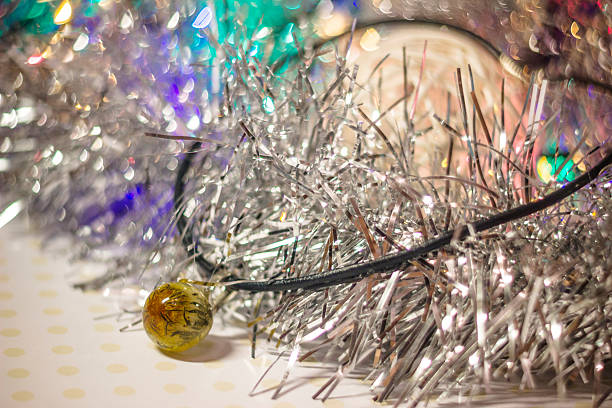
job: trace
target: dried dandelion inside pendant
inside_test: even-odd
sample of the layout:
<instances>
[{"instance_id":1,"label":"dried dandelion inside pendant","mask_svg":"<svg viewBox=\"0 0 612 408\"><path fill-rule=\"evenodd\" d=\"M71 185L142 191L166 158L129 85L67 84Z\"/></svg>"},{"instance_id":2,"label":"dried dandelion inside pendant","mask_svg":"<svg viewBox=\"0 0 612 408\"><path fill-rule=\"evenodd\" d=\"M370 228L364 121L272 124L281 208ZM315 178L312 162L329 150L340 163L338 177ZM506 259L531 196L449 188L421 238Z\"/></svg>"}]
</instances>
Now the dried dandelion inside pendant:
<instances>
[{"instance_id":1,"label":"dried dandelion inside pendant","mask_svg":"<svg viewBox=\"0 0 612 408\"><path fill-rule=\"evenodd\" d=\"M208 299L208 294L206 289L198 285L185 280L177 282L165 283L155 289L149 294L143 309L143 326L150 339L160 348L165 351L178 352L186 350L198 344L208 333L213 323L212 309Z\"/></svg>"}]
</instances>

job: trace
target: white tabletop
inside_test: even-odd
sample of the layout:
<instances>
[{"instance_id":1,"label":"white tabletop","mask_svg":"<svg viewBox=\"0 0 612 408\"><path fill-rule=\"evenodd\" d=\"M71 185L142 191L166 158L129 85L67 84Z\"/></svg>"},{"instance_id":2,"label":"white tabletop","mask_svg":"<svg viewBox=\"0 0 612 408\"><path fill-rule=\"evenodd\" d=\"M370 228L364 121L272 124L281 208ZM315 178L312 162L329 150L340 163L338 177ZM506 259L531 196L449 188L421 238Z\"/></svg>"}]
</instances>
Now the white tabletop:
<instances>
[{"instance_id":1,"label":"white tabletop","mask_svg":"<svg viewBox=\"0 0 612 408\"><path fill-rule=\"evenodd\" d=\"M117 297L113 291L84 293L73 289L70 284L104 271L103 265L68 261L69 253L65 244L53 244L53 248L41 249L42 235L29 232L23 223L15 221L0 230L0 407L160 407L253 408L330 407L365 408L382 406L372 401L367 384L349 379L343 382L327 401L313 400L312 396L330 376L330 369L313 360L293 371L276 399L272 399L287 363L286 357L279 359L254 392L250 392L264 372L275 360L274 345L260 342L255 359L251 359L246 328L225 328L217 321L208 338L195 348L180 355L170 356L163 354L151 344L140 326L126 333L118 330L137 316L123 315L118 319ZM590 395L582 392L564 400L557 399L554 390L521 391L517 385L503 384L492 395L472 397L471 406L569 407L582 408L591 407ZM464 397L450 401L451 406L469 401Z\"/></svg>"}]
</instances>

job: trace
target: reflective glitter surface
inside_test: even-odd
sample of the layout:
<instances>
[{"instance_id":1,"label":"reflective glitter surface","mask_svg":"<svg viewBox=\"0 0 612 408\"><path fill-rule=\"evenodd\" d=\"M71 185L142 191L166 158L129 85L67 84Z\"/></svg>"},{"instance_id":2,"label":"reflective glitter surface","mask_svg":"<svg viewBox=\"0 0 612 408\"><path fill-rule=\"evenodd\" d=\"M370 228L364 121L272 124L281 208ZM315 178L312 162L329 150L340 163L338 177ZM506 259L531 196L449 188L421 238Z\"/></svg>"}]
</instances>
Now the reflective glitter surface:
<instances>
[{"instance_id":1,"label":"reflective glitter surface","mask_svg":"<svg viewBox=\"0 0 612 408\"><path fill-rule=\"evenodd\" d=\"M154 291L145 311L145 325L161 348L177 350L197 342L201 334L185 307L174 307L174 298L189 302L191 283L156 284L184 278L213 282L216 315L250 332L254 351L264 337L277 347L286 371L275 393L287 391L296 366L313 355L331 367L330 379L312 397L327 400L347 376L366 380L374 399L413 406L436 397L476 396L500 379L533 390L543 377L563 397L573 381L591 386L595 403L611 394L602 375L612 359L609 324L612 307L612 175L608 163L612 146L612 79L609 30L611 2L538 0L211 1L59 1L1 3L0 80L0 225L26 212L50 239L63 234L73 237L75 257L101 261L107 271L76 286L111 293L132 286L121 312L139 310L147 293ZM328 279L325 285L288 288L277 283L314 280ZM198 325L205 329L203 301L197 300ZM274 288L257 294L243 289L249 285Z\"/></svg>"}]
</instances>

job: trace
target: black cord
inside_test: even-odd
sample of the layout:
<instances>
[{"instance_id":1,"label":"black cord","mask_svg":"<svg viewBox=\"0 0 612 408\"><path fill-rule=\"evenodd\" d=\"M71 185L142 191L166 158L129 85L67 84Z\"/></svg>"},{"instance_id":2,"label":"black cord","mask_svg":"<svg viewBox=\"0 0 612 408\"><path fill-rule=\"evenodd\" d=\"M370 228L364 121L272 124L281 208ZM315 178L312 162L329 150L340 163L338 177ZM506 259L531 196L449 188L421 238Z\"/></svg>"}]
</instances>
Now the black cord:
<instances>
[{"instance_id":1,"label":"black cord","mask_svg":"<svg viewBox=\"0 0 612 408\"><path fill-rule=\"evenodd\" d=\"M451 230L419 247L383 257L373 261L341 268L331 272L317 274L296 278L274 279L259 281L239 281L227 286L230 290L242 290L254 292L294 290L298 289L317 290L336 285L354 282L375 273L386 273L400 269L410 262L450 244L453 239L462 240L469 234L468 228L464 226L458 229ZM540 200L495 215L472 224L474 232L481 232L514 220L525 217L559 202L591 182L603 168L612 163L612 152L592 169L565 186ZM174 209L177 216L177 227L184 248L208 278L223 265L212 264L198 252L197 245L198 241L192 226L188 227L188 220L183 214L185 177L192 163L193 156L201 146L201 142L194 142L180 165L175 182L174 201ZM463 28L446 25L447 29L462 33L481 43L483 47L497 58L502 52L486 40ZM356 30L371 26L382 25L389 26L407 24L407 20L389 20L369 21L357 25ZM424 25L439 25L435 22L424 20L416 20L408 22ZM328 39L316 45L318 47L335 39ZM236 276L229 276L225 281L237 280ZM335 38L348 34L347 32Z\"/></svg>"},{"instance_id":2,"label":"black cord","mask_svg":"<svg viewBox=\"0 0 612 408\"><path fill-rule=\"evenodd\" d=\"M204 273L206 277L210 278L219 267L215 265L203 257L197 250L197 240L194 236L193 226L189 227L187 218L183 215L185 179L186 174L191 166L193 157L201 147L201 142L194 142L180 164L175 181L174 196L174 211L178 218L176 224L184 248L189 256L194 258L194 260ZM383 19L381 20L372 20L364 22L360 22L355 26L355 31L364 29L373 26L391 26L407 24L419 24L425 26L439 26L435 22L423 20ZM497 58L502 53L490 43L482 38L467 30L451 25L445 25L447 29L453 30L463 34L481 43L484 48ZM350 30L333 38L329 38L316 44L314 48L319 48L324 44L332 42L345 35L349 34ZM232 286L233 288L242 289L238 284ZM287 57L285 54L280 60L284 62Z\"/></svg>"},{"instance_id":3,"label":"black cord","mask_svg":"<svg viewBox=\"0 0 612 408\"><path fill-rule=\"evenodd\" d=\"M309 290L318 290L337 285L355 282L375 273L389 273L404 267L413 260L450 244L452 240L460 241L470 234L470 229L466 226L446 232L439 237L431 240L416 248L400 252L364 263L340 268L330 272L315 274L302 277L257 281L239 281L226 286L231 290L241 290L253 292L276 291L284 291L300 289ZM601 171L612 164L612 150L604 158L587 172L559 189L541 199L494 215L471 224L475 233L482 232L503 224L528 216L556 204L595 180ZM188 153L182 162L178 171L175 186L175 210L178 215L177 228L182 237L183 245L189 255L194 257L195 261L209 277L215 269L215 265L204 258L197 250L192 228L187 228L187 220L181 213L184 197L185 176L192 163L193 153L202 146L200 142L196 142L191 147Z\"/></svg>"}]
</instances>

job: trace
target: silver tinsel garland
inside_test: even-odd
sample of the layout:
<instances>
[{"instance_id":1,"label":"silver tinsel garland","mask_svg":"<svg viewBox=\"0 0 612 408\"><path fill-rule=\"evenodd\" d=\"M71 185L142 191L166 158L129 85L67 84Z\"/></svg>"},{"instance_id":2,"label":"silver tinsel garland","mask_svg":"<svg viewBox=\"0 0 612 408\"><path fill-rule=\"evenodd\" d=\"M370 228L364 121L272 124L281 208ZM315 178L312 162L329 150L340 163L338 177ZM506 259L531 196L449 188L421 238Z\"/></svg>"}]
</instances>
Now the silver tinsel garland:
<instances>
[{"instance_id":1,"label":"silver tinsel garland","mask_svg":"<svg viewBox=\"0 0 612 408\"><path fill-rule=\"evenodd\" d=\"M338 369L313 397L327 399L344 377L356 375L369 381L375 399L413 406L431 396L445 397L467 386L488 389L494 380L506 379L532 389L545 381L565 395L568 381L591 383L596 406L612 391L601 383L612 350L609 328L612 288L612 176L608 167L577 193L536 213L477 232L472 225L505 210L528 205L565 186L566 180L539 180L535 163L545 141L566 139L574 171L584 173L610 152L609 135L596 123L585 125L595 109L605 109L608 95L589 88L603 107L585 106L586 87L566 82L531 81L506 99L524 97L524 107L504 102L503 94L488 98L471 71L457 70L454 77L435 78L453 93L434 92L424 85L430 69L425 44L417 43L423 57L410 70L403 60L400 99L381 103L389 80L379 72L384 63L367 72L365 81L358 79L359 67L348 62L351 39L325 53L321 48L303 47L287 73L281 74L249 54L250 46L219 46L218 74L225 91L215 115L191 137L164 111L163 98L143 89L142 72L128 64L112 76L139 77L140 85L130 93L100 84L85 114L79 91L36 94L36 80L26 80L26 75L45 75L13 61L24 60L9 49L2 56L13 63L14 73L3 72L3 79L16 78L4 112L15 111L16 131L3 135L1 151L11 165L3 176L11 184L8 209L27 200L37 219L57 229L58 225L83 240L83 254L117 262L110 273L82 287L103 287L119 277L151 290L160 281L178 278L206 279L218 283L211 298L225 320L248 324L255 339L274 339L288 358L286 373L276 392L280 392L296 364L314 353ZM445 232L466 227L466 237L459 236L399 268L319 289L256 293L232 289L242 282L299 278L383 258L391 253L421 246ZM172 200L170 192L181 160L192 158L176 213L164 215L162 209ZM35 116L29 123L19 124L18 105L25 100L38 101ZM105 197L112 209L98 211L94 221L81 222L86 209ZM196 257L211 265L212 276L188 266ZM67 88L75 78L61 80L60 70L51 70L50 78ZM176 236L176 220L184 220L183 236ZM332 61L333 67L318 63L321 55ZM125 55L110 56L109 67Z\"/></svg>"}]
</instances>

